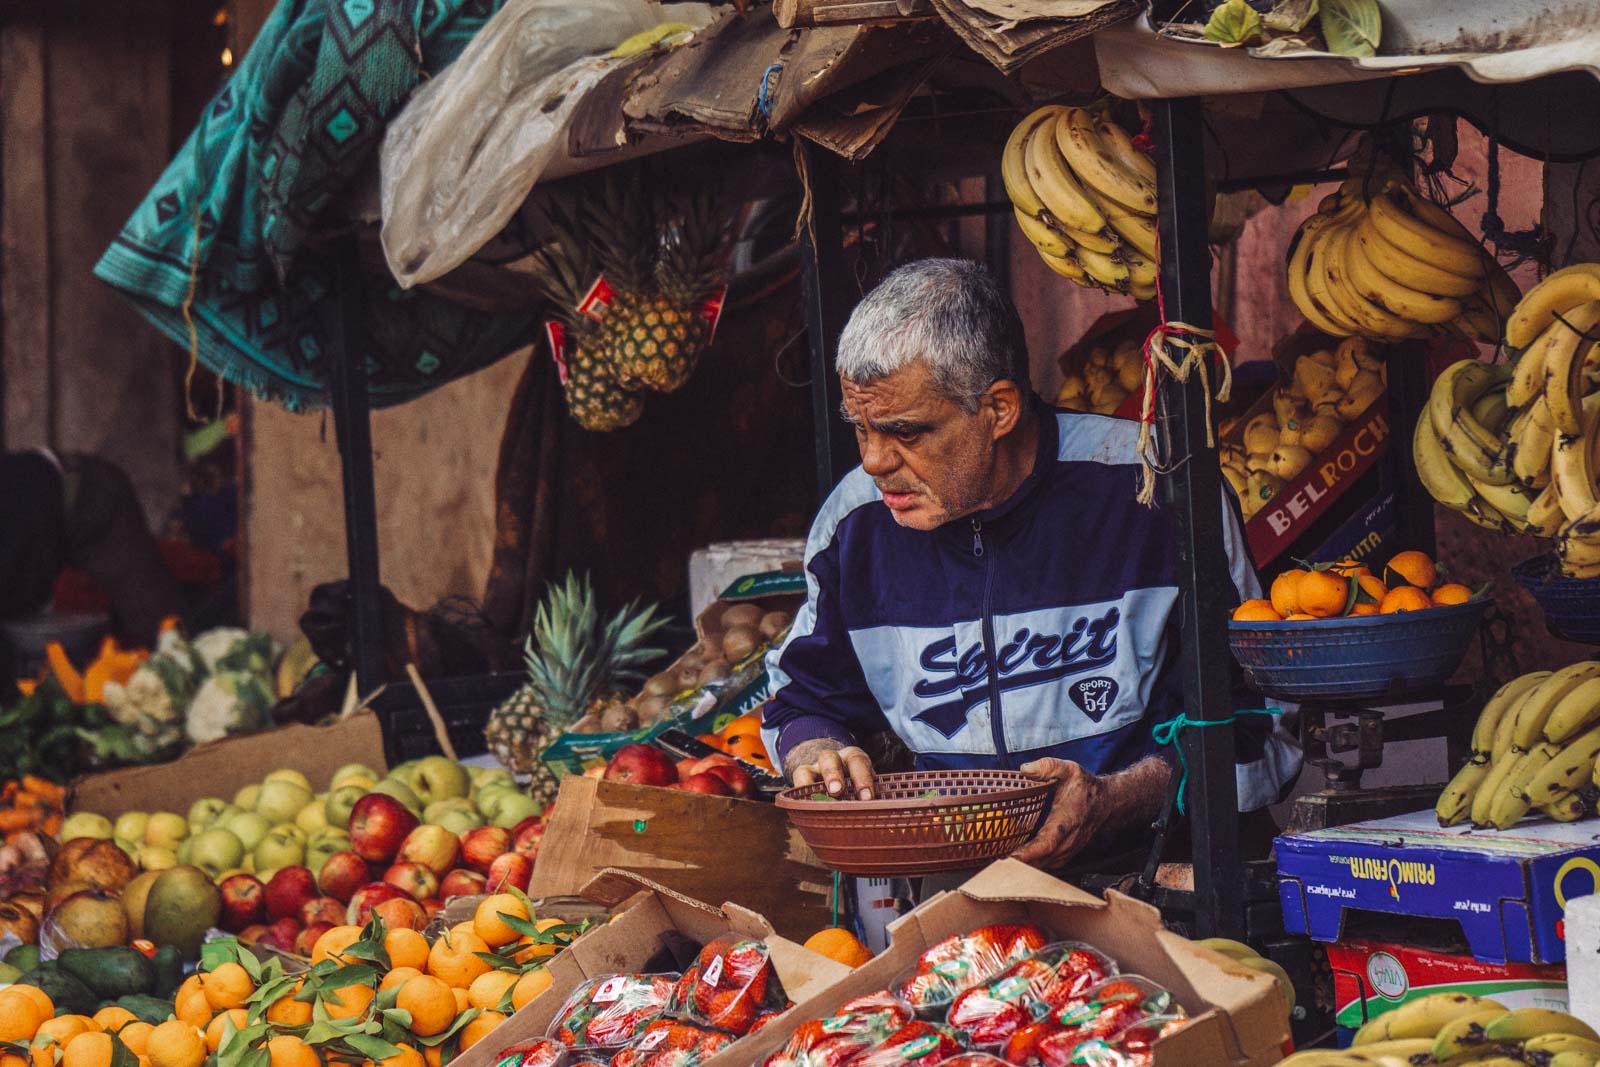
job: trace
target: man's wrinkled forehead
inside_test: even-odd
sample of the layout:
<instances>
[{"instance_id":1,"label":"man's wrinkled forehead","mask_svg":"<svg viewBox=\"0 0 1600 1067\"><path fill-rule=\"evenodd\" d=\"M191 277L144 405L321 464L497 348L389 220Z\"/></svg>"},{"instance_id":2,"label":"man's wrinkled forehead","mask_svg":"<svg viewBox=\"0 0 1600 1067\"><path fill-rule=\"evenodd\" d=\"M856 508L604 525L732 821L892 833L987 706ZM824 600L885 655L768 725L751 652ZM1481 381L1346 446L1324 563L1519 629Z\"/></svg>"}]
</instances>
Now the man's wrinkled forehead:
<instances>
[{"instance_id":1,"label":"man's wrinkled forehead","mask_svg":"<svg viewBox=\"0 0 1600 1067\"><path fill-rule=\"evenodd\" d=\"M906 435L929 432L947 412L948 403L939 393L925 367L916 364L882 378L862 383L841 377L842 394L841 417L854 427L889 435Z\"/></svg>"}]
</instances>

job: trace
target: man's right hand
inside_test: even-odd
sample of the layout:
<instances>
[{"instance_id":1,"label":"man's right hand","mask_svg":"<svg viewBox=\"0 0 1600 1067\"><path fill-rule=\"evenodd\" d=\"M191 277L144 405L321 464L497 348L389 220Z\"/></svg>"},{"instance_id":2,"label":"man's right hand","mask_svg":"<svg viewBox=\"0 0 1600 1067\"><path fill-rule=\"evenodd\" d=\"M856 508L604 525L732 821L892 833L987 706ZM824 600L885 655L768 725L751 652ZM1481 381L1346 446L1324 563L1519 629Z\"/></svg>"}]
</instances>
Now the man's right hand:
<instances>
[{"instance_id":1,"label":"man's right hand","mask_svg":"<svg viewBox=\"0 0 1600 1067\"><path fill-rule=\"evenodd\" d=\"M870 800L873 796L874 771L869 756L859 747L828 738L819 738L800 744L788 753L785 770L796 787L821 784L829 796L844 799L847 786L854 791L857 799Z\"/></svg>"}]
</instances>

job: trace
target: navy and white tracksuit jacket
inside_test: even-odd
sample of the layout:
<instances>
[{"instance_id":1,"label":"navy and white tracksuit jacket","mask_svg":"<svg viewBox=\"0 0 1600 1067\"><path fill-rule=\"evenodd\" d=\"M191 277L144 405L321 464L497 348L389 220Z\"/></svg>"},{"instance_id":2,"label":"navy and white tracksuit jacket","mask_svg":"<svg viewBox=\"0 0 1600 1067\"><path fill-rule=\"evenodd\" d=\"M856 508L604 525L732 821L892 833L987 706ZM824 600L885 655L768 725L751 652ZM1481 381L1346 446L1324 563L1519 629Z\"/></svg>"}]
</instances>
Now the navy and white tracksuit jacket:
<instances>
[{"instance_id":1,"label":"navy and white tracksuit jacket","mask_svg":"<svg viewBox=\"0 0 1600 1067\"><path fill-rule=\"evenodd\" d=\"M1162 750L1151 737L1152 728L1182 711L1178 628L1177 543L1167 511L1138 504L1137 422L1098 415L1045 411L1034 471L1013 496L994 509L924 532L898 526L869 475L857 466L833 491L812 525L806 549L808 596L784 645L767 656L771 695L764 712L764 740L779 759L803 741L822 736L849 742L875 731L890 729L909 746L920 769L1014 767L1041 756L1073 760L1095 774L1120 770ZM1236 725L1240 811L1271 804L1299 771L1301 755L1293 740L1263 717L1251 715ZM1235 506L1225 486L1224 533L1231 571L1240 599L1261 596Z\"/></svg>"}]
</instances>

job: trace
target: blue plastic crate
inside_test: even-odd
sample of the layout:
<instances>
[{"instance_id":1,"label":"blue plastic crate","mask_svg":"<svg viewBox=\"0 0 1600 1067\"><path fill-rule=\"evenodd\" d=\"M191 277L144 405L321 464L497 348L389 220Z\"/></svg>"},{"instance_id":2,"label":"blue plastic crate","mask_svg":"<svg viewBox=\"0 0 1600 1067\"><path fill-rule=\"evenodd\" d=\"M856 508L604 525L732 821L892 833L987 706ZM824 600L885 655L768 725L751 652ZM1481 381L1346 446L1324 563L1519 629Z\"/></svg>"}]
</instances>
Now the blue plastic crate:
<instances>
[{"instance_id":1,"label":"blue plastic crate","mask_svg":"<svg viewBox=\"0 0 1600 1067\"><path fill-rule=\"evenodd\" d=\"M1562 577L1557 569L1554 555L1548 553L1522 562L1512 568L1513 578L1535 598L1544 614L1547 628L1555 636L1564 640L1600 646L1600 579L1576 579Z\"/></svg>"},{"instance_id":2,"label":"blue plastic crate","mask_svg":"<svg viewBox=\"0 0 1600 1067\"><path fill-rule=\"evenodd\" d=\"M1250 685L1265 695L1290 700L1391 698L1439 684L1451 675L1462 660L1491 601L1487 596L1459 604L1412 612L1307 621L1229 622L1229 644Z\"/></svg>"}]
</instances>

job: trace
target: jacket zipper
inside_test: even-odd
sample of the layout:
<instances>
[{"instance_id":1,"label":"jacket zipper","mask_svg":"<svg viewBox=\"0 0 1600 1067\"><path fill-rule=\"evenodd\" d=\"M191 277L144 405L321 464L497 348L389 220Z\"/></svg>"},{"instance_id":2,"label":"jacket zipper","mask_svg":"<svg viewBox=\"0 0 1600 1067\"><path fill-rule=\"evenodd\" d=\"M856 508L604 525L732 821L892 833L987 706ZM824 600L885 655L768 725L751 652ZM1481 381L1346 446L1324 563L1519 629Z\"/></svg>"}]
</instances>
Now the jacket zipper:
<instances>
[{"instance_id":1,"label":"jacket zipper","mask_svg":"<svg viewBox=\"0 0 1600 1067\"><path fill-rule=\"evenodd\" d=\"M998 763L1002 768L1011 769L1011 761L1004 734L1003 716L993 620L992 591L994 564L992 553L987 551L983 541L981 520L973 519L973 550L975 557L985 560L985 577L982 610L982 636L987 665L990 727Z\"/></svg>"}]
</instances>

